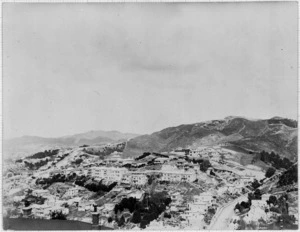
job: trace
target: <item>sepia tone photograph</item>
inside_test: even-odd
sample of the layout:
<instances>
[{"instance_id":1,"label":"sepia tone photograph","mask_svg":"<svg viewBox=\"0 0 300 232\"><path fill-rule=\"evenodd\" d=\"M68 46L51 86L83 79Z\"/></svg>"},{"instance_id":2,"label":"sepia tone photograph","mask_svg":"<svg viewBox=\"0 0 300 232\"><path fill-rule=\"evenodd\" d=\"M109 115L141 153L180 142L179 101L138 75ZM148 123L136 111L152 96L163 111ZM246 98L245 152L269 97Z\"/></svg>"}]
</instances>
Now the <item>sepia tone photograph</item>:
<instances>
[{"instance_id":1,"label":"sepia tone photograph","mask_svg":"<svg viewBox=\"0 0 300 232\"><path fill-rule=\"evenodd\" d=\"M298 2L278 2L115 3L2 3L2 59L3 65L2 82L3 133L2 168L2 217L4 230L40 231L45 230L166 230L298 230Z\"/></svg>"}]
</instances>

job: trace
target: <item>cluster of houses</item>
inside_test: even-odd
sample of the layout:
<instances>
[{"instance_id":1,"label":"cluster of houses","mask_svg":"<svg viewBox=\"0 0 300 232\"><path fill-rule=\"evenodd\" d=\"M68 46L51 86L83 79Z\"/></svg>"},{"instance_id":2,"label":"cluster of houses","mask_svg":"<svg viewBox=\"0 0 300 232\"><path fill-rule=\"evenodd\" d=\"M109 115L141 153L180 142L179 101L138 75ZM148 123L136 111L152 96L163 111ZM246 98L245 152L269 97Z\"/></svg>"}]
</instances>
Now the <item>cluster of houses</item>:
<instances>
[{"instance_id":1,"label":"cluster of houses","mask_svg":"<svg viewBox=\"0 0 300 232\"><path fill-rule=\"evenodd\" d=\"M87 175L92 177L97 180L101 180L103 179L107 181L114 182L118 182L122 184L139 185L145 185L148 180L148 176L153 175L160 176L159 180L163 181L174 182L194 182L197 178L197 172L194 168L190 168L180 169L175 166L167 165L163 165L161 170L154 170L134 171L130 171L126 168L108 167L103 166L90 168L87 172Z\"/></svg>"}]
</instances>

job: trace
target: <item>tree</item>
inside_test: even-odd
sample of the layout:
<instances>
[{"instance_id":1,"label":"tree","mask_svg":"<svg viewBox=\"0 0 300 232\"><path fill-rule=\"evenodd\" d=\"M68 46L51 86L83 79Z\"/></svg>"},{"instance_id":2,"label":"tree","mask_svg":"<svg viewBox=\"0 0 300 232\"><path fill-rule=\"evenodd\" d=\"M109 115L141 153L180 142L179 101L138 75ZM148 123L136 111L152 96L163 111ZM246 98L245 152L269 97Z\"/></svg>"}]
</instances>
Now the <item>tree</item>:
<instances>
[{"instance_id":1,"label":"tree","mask_svg":"<svg viewBox=\"0 0 300 232\"><path fill-rule=\"evenodd\" d=\"M75 163L78 165L83 162L83 159L79 158L80 159L76 159Z\"/></svg>"},{"instance_id":2,"label":"tree","mask_svg":"<svg viewBox=\"0 0 300 232\"><path fill-rule=\"evenodd\" d=\"M61 220L66 220L66 215L63 214L62 211L55 211L51 212L51 219L56 220L54 219Z\"/></svg>"},{"instance_id":3,"label":"tree","mask_svg":"<svg viewBox=\"0 0 300 232\"><path fill-rule=\"evenodd\" d=\"M122 216L118 222L118 226L121 227L124 225L125 221L124 217Z\"/></svg>"},{"instance_id":4,"label":"tree","mask_svg":"<svg viewBox=\"0 0 300 232\"><path fill-rule=\"evenodd\" d=\"M260 185L257 179L255 179L252 183L251 185L253 189L258 189L256 188L260 187Z\"/></svg>"},{"instance_id":5,"label":"tree","mask_svg":"<svg viewBox=\"0 0 300 232\"><path fill-rule=\"evenodd\" d=\"M241 210L241 205L238 203L237 203L234 209L235 211L237 209L240 213Z\"/></svg>"},{"instance_id":6,"label":"tree","mask_svg":"<svg viewBox=\"0 0 300 232\"><path fill-rule=\"evenodd\" d=\"M30 206L30 202L27 200L25 200L24 205L26 207Z\"/></svg>"},{"instance_id":7,"label":"tree","mask_svg":"<svg viewBox=\"0 0 300 232\"><path fill-rule=\"evenodd\" d=\"M134 213L131 221L136 224L139 224L141 221L141 215L139 210L135 211Z\"/></svg>"},{"instance_id":8,"label":"tree","mask_svg":"<svg viewBox=\"0 0 300 232\"><path fill-rule=\"evenodd\" d=\"M273 168L271 167L267 169L265 176L268 178L269 178L275 174L276 170Z\"/></svg>"},{"instance_id":9,"label":"tree","mask_svg":"<svg viewBox=\"0 0 300 232\"><path fill-rule=\"evenodd\" d=\"M277 200L276 196L272 195L269 197L269 200L267 200L267 204L271 205L270 204L276 205L278 201Z\"/></svg>"},{"instance_id":10,"label":"tree","mask_svg":"<svg viewBox=\"0 0 300 232\"><path fill-rule=\"evenodd\" d=\"M201 162L200 165L200 170L204 172L206 172L208 168L212 166L210 162L208 161L210 160L203 160L202 164Z\"/></svg>"}]
</instances>

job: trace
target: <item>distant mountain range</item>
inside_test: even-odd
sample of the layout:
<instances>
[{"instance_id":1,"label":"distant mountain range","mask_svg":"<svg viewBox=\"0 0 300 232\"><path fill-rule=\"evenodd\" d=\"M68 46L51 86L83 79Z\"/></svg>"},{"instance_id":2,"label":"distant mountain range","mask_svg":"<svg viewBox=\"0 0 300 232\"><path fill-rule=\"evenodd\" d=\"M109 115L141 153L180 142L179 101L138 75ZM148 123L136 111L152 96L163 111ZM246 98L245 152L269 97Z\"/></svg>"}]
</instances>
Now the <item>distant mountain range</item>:
<instances>
[{"instance_id":1,"label":"distant mountain range","mask_svg":"<svg viewBox=\"0 0 300 232\"><path fill-rule=\"evenodd\" d=\"M56 138L46 138L34 136L25 136L8 140L4 140L3 146L4 158L17 158L47 149L85 145L103 145L109 143L128 141L124 150L124 157L135 157L140 155L144 152L157 152L170 151L179 148L196 148L200 146L208 146L221 145L228 148L248 152L273 151L284 157L294 160L297 158L297 147L298 129L297 121L285 118L278 117L274 117L270 119L249 119L241 117L230 116L220 120L214 120L203 122L172 127L167 128L149 135L140 135L127 133L123 133L116 131L102 131L100 130Z\"/></svg>"},{"instance_id":2,"label":"distant mountain range","mask_svg":"<svg viewBox=\"0 0 300 232\"><path fill-rule=\"evenodd\" d=\"M250 151L258 152L263 150L268 151L273 151L284 157L294 160L297 158L297 138L298 132L297 125L297 121L279 117L274 117L270 119L248 119L241 117L236 117L232 116L221 120L214 120L205 122L183 125L167 128L149 135L144 135L136 137L128 141L124 152L124 156L128 156L135 157L147 151L152 152L157 152L170 151L179 147L186 148L195 148L201 146L207 146L220 145L234 149L243 149L247 152Z\"/></svg>"},{"instance_id":3,"label":"distant mountain range","mask_svg":"<svg viewBox=\"0 0 300 232\"><path fill-rule=\"evenodd\" d=\"M104 131L99 130L95 131L89 131L89 132L72 135L55 138L47 138L35 136L24 136L3 141L4 157L18 157L40 151L43 149L50 149L58 147L70 147L84 145L101 145L111 143L126 141L139 135L136 134L127 133L123 133L116 131Z\"/></svg>"}]
</instances>

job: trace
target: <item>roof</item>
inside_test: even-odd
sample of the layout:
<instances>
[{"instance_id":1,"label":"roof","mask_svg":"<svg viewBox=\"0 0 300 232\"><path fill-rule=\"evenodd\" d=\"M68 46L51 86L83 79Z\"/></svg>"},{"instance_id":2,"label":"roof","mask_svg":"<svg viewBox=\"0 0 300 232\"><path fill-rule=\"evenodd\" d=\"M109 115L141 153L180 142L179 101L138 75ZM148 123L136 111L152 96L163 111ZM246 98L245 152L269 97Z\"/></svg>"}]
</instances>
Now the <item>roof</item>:
<instances>
[{"instance_id":1,"label":"roof","mask_svg":"<svg viewBox=\"0 0 300 232\"><path fill-rule=\"evenodd\" d=\"M62 220L53 220L37 219L15 218L3 218L3 226L4 230L36 230L34 231L41 230L92 230L92 224L78 221ZM101 226L101 230L113 230L110 228Z\"/></svg>"}]
</instances>

